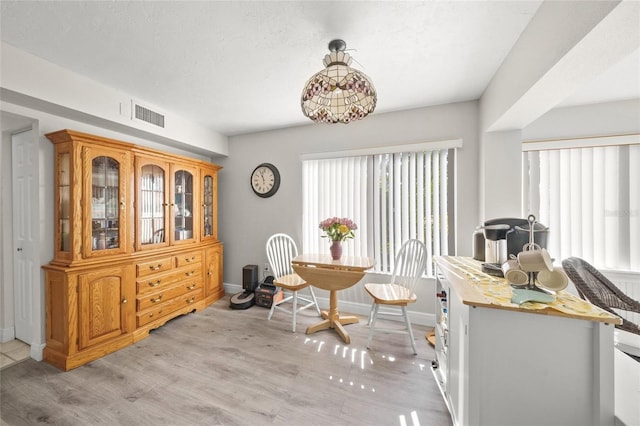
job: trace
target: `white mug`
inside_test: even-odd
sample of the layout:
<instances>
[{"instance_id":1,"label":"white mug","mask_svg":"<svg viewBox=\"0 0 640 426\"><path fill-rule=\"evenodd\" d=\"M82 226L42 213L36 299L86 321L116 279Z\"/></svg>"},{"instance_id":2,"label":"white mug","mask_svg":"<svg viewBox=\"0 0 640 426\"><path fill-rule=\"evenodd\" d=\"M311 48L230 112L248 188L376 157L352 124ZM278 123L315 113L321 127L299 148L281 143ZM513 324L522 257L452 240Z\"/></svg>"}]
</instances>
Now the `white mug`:
<instances>
[{"instance_id":1,"label":"white mug","mask_svg":"<svg viewBox=\"0 0 640 426\"><path fill-rule=\"evenodd\" d=\"M547 250L543 248L544 249L529 250L520 252L517 257L521 269L526 272L536 272L544 270L553 271L553 262Z\"/></svg>"},{"instance_id":2,"label":"white mug","mask_svg":"<svg viewBox=\"0 0 640 426\"><path fill-rule=\"evenodd\" d=\"M568 277L564 271L561 267L556 267L551 271L545 270L541 270L537 275L537 280L539 285L544 288L550 290L554 291L558 291L562 290L567 287L568 283Z\"/></svg>"},{"instance_id":3,"label":"white mug","mask_svg":"<svg viewBox=\"0 0 640 426\"><path fill-rule=\"evenodd\" d=\"M518 261L515 259L510 259L502 264L502 268L503 274L505 278L510 284L521 285L527 284L529 279L528 274L520 268Z\"/></svg>"}]
</instances>

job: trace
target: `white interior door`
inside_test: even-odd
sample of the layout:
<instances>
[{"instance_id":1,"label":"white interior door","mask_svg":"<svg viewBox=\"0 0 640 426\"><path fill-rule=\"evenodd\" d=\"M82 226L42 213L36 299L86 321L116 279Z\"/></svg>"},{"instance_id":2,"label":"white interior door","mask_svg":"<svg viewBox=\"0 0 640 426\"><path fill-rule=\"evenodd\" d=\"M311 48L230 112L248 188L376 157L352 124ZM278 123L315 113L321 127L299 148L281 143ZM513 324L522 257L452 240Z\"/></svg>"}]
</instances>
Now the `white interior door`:
<instances>
[{"instance_id":1,"label":"white interior door","mask_svg":"<svg viewBox=\"0 0 640 426\"><path fill-rule=\"evenodd\" d=\"M37 206L34 201L38 191L37 170L38 166L37 162L38 154L34 132L32 129L12 135L12 167L13 241L14 254L13 259L14 309L15 337L27 343L32 343L34 331L34 309L33 296L34 286L39 283L39 265L34 265L35 253L35 246L34 242L37 231L34 227L34 210Z\"/></svg>"}]
</instances>

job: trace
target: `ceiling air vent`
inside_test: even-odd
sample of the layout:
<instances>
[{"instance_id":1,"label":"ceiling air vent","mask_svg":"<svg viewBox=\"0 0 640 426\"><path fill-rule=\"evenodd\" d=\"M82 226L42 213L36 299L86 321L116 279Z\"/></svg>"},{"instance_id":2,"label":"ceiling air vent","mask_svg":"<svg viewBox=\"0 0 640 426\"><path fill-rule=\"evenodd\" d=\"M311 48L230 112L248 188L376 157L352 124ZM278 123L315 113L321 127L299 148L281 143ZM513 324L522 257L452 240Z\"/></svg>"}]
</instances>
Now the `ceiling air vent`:
<instances>
[{"instance_id":1,"label":"ceiling air vent","mask_svg":"<svg viewBox=\"0 0 640 426\"><path fill-rule=\"evenodd\" d=\"M141 105L134 101L133 102L133 119L141 121L163 128L165 127L165 118L164 114L159 113Z\"/></svg>"}]
</instances>

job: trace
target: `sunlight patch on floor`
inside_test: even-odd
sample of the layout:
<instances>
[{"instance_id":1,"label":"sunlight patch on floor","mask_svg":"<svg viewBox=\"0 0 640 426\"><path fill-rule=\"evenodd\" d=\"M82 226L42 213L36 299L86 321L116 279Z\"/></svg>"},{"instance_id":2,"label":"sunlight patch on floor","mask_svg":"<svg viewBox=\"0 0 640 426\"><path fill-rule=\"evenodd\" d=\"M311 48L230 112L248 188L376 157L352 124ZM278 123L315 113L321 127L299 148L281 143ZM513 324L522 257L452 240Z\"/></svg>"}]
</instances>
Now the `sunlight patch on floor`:
<instances>
[{"instance_id":1,"label":"sunlight patch on floor","mask_svg":"<svg viewBox=\"0 0 640 426\"><path fill-rule=\"evenodd\" d=\"M410 425L415 426L419 426L420 422L416 411L412 411L410 414L411 423L407 423L407 419L405 415L401 414L399 417L399 422L400 426L408 426Z\"/></svg>"},{"instance_id":2,"label":"sunlight patch on floor","mask_svg":"<svg viewBox=\"0 0 640 426\"><path fill-rule=\"evenodd\" d=\"M358 387L362 390L369 390L373 393L377 392L376 391L374 386L369 388L363 384L358 385L353 381L346 381L346 380L342 378L334 377L333 375L329 375L328 377L329 381L334 381L340 384L351 387L355 388L359 388Z\"/></svg>"},{"instance_id":3,"label":"sunlight patch on floor","mask_svg":"<svg viewBox=\"0 0 640 426\"><path fill-rule=\"evenodd\" d=\"M359 364L360 368L364 370L367 365L372 365L373 361L369 355L368 351L363 349L359 349L339 344L335 344L333 348L333 355L350 361L353 364ZM325 342L322 340L310 338L305 338L304 343L306 345L316 345L316 352L321 353L326 346Z\"/></svg>"}]
</instances>

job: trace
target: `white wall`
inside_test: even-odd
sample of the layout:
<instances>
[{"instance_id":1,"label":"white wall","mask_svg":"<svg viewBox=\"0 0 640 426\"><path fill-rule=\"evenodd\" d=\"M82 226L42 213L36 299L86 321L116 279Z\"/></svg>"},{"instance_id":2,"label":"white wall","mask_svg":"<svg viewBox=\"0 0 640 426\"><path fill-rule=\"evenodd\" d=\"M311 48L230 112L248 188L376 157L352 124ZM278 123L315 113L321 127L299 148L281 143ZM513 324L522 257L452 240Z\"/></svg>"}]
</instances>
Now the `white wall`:
<instances>
[{"instance_id":1,"label":"white wall","mask_svg":"<svg viewBox=\"0 0 640 426\"><path fill-rule=\"evenodd\" d=\"M522 130L522 137L523 141L573 138L640 133L640 99L621 100L621 101L553 109Z\"/></svg>"},{"instance_id":2,"label":"white wall","mask_svg":"<svg viewBox=\"0 0 640 426\"><path fill-rule=\"evenodd\" d=\"M224 280L226 284L242 284L242 267L248 264L265 265L265 244L270 234L284 232L292 235L300 247L302 236L302 216L301 155L305 154L459 138L463 139L463 148L459 149L457 157L457 182L456 201L457 205L456 232L457 255L471 255L471 236L478 219L478 179L477 102L467 102L385 114L374 114L361 121L343 125L313 124L280 130L233 137L229 140L229 156L217 162L225 167L220 174L219 212L220 236L225 245L224 268ZM265 199L257 197L250 188L249 176L258 163L269 162L277 166L281 175L281 187L274 197ZM418 315L434 313L432 282L411 309ZM341 307L344 300L348 302L370 304L370 299L364 297L363 290L358 284L350 291L341 292Z\"/></svg>"},{"instance_id":3,"label":"white wall","mask_svg":"<svg viewBox=\"0 0 640 426\"><path fill-rule=\"evenodd\" d=\"M210 154L226 155L228 143L227 137L188 120L164 107L160 110L165 116L165 128L131 119L131 96L56 65L2 42L0 46L2 53L0 68L3 100L33 108L77 121L91 123L103 129L110 129L195 152ZM151 109L157 107L145 103L144 99L134 99Z\"/></svg>"},{"instance_id":4,"label":"white wall","mask_svg":"<svg viewBox=\"0 0 640 426\"><path fill-rule=\"evenodd\" d=\"M482 183L483 187L481 202L481 220L484 221L489 219L511 217L526 217L528 212L522 212L522 172L521 149L521 131L508 131L484 133L480 134L483 157Z\"/></svg>"}]
</instances>

